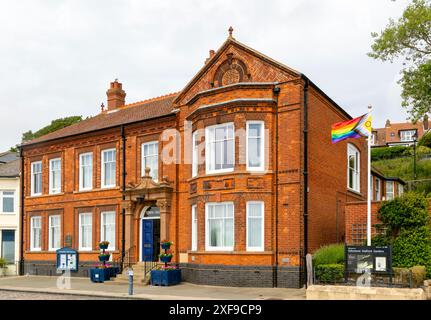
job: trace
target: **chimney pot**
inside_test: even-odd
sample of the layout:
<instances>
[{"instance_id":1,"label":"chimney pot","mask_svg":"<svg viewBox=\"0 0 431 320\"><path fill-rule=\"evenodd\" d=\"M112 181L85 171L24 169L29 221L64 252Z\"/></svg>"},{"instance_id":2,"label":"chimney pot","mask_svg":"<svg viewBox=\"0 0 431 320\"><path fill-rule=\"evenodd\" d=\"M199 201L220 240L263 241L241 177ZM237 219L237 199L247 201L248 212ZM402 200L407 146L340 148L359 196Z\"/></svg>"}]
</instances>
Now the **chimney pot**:
<instances>
[{"instance_id":1,"label":"chimney pot","mask_svg":"<svg viewBox=\"0 0 431 320\"><path fill-rule=\"evenodd\" d=\"M391 120L387 119L385 125L385 127L390 127L391 125L390 121Z\"/></svg>"},{"instance_id":2,"label":"chimney pot","mask_svg":"<svg viewBox=\"0 0 431 320\"><path fill-rule=\"evenodd\" d=\"M107 97L107 110L110 111L116 109L125 105L125 98L126 94L124 90L122 88L122 83L118 82L118 79L115 79L114 82L110 82L110 88L106 91Z\"/></svg>"}]
</instances>

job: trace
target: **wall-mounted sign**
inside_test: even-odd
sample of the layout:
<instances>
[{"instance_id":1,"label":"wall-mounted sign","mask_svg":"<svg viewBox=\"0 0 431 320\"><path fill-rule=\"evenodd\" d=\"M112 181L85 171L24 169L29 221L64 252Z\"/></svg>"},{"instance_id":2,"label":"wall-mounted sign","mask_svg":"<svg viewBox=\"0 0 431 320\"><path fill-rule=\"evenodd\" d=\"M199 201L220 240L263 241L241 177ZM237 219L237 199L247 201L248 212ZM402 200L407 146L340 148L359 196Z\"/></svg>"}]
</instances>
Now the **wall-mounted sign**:
<instances>
[{"instance_id":1,"label":"wall-mounted sign","mask_svg":"<svg viewBox=\"0 0 431 320\"><path fill-rule=\"evenodd\" d=\"M348 272L359 273L363 273L367 271L374 273L392 273L392 252L390 246L345 246L345 270Z\"/></svg>"},{"instance_id":2,"label":"wall-mounted sign","mask_svg":"<svg viewBox=\"0 0 431 320\"><path fill-rule=\"evenodd\" d=\"M60 271L77 271L78 269L78 253L77 251L67 247L63 247L65 248L58 249L56 252L57 256L57 270Z\"/></svg>"}]
</instances>

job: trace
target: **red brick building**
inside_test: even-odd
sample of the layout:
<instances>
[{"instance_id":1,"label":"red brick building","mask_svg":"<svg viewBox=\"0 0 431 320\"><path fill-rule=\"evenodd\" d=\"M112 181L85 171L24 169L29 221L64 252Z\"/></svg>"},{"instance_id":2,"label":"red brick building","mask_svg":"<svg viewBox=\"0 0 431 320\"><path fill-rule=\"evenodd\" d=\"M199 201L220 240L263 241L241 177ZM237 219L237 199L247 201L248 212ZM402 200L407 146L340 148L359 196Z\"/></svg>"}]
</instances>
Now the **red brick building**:
<instances>
[{"instance_id":1,"label":"red brick building","mask_svg":"<svg viewBox=\"0 0 431 320\"><path fill-rule=\"evenodd\" d=\"M125 104L125 92L116 80L107 92L107 109L96 116L23 145L23 249L22 273L55 274L55 248L69 246L79 251L79 274L86 275L90 266L97 260L99 240L108 239L115 259L123 258L134 263L157 259L160 240L167 239L173 241L174 260L181 265L184 280L196 283L241 286L267 286L300 287L304 255L324 244L340 241L344 233L344 211L346 202L364 200L366 195L366 141L362 139L348 140L332 145L330 130L333 123L352 118L304 75L240 43L230 35L218 51L210 51L210 56L194 78L180 92L131 104Z\"/></svg>"},{"instance_id":2,"label":"red brick building","mask_svg":"<svg viewBox=\"0 0 431 320\"><path fill-rule=\"evenodd\" d=\"M413 145L415 138L417 142L425 133L429 131L428 115L425 115L424 120L413 123L409 122L401 123L391 123L388 119L386 122L384 128L373 128L372 137L372 147L402 146L408 146Z\"/></svg>"}]
</instances>

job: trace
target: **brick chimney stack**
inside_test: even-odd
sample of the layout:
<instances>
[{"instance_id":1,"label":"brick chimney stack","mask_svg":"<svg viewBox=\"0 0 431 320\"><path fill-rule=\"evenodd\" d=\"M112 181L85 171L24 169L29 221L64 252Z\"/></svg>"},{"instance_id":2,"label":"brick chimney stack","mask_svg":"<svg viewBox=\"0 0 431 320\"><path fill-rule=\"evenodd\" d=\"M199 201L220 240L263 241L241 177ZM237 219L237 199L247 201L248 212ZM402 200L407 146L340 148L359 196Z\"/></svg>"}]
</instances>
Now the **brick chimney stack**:
<instances>
[{"instance_id":1,"label":"brick chimney stack","mask_svg":"<svg viewBox=\"0 0 431 320\"><path fill-rule=\"evenodd\" d=\"M115 81L110 83L110 88L106 91L107 97L107 110L110 111L114 110L125 105L125 98L126 94L124 90L122 88L122 83L119 83L117 78Z\"/></svg>"},{"instance_id":2,"label":"brick chimney stack","mask_svg":"<svg viewBox=\"0 0 431 320\"><path fill-rule=\"evenodd\" d=\"M387 119L385 125L385 127L390 127L391 125L390 121L391 120Z\"/></svg>"},{"instance_id":3,"label":"brick chimney stack","mask_svg":"<svg viewBox=\"0 0 431 320\"><path fill-rule=\"evenodd\" d=\"M426 114L423 119L423 122L424 130L428 130L429 128L429 118L427 114Z\"/></svg>"}]
</instances>

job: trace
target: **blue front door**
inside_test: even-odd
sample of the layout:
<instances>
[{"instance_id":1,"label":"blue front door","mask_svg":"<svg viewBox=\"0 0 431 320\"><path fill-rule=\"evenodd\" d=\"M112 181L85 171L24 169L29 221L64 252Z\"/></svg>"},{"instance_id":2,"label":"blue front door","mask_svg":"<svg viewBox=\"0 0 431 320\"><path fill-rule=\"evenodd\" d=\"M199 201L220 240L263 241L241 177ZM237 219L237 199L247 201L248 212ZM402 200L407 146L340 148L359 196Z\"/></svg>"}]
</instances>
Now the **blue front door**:
<instances>
[{"instance_id":1,"label":"blue front door","mask_svg":"<svg viewBox=\"0 0 431 320\"><path fill-rule=\"evenodd\" d=\"M153 224L153 220L151 219L145 219L143 220L142 221L142 253L143 257L142 261L153 261L154 255L154 249Z\"/></svg>"}]
</instances>

